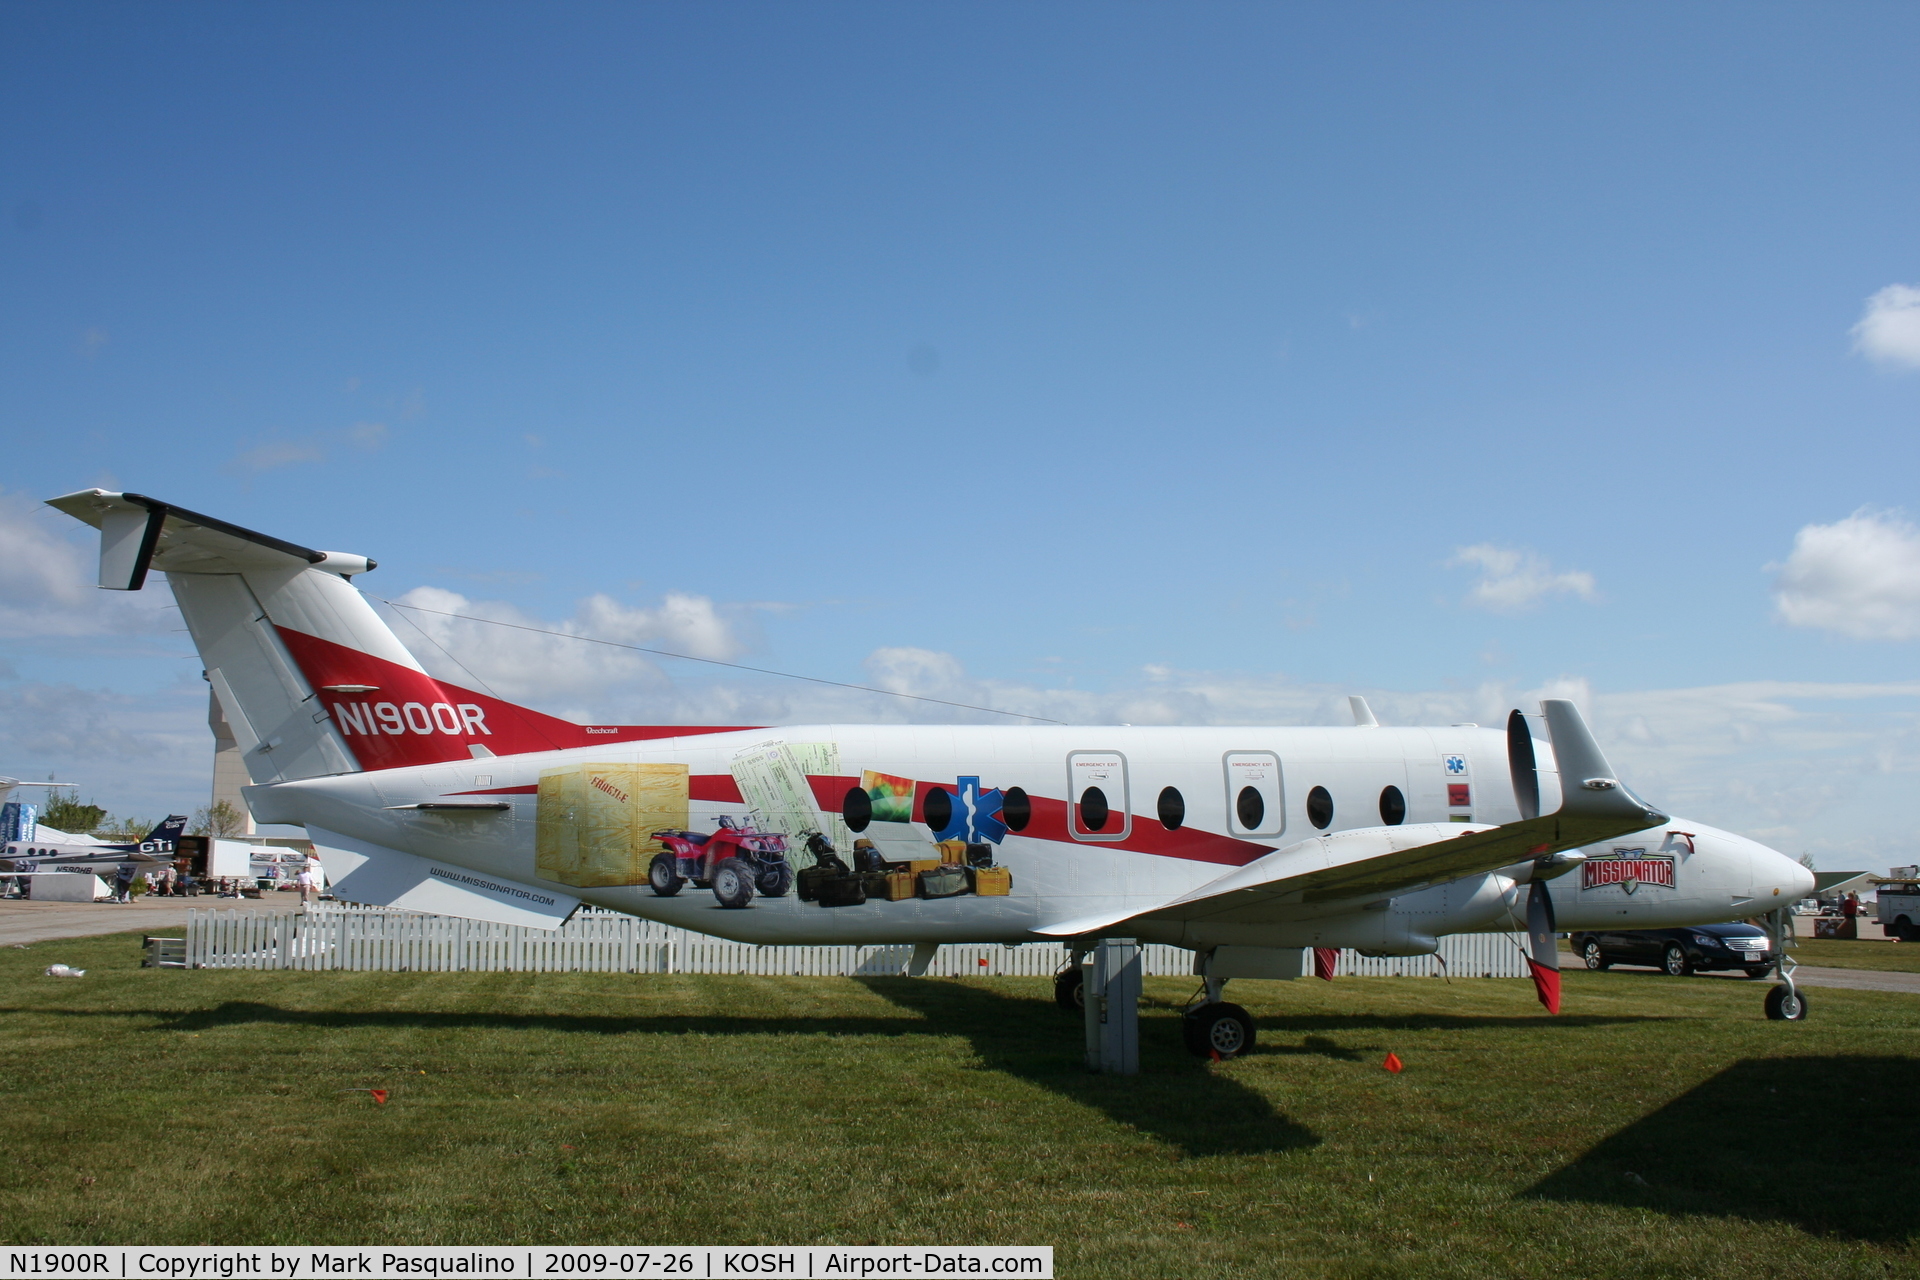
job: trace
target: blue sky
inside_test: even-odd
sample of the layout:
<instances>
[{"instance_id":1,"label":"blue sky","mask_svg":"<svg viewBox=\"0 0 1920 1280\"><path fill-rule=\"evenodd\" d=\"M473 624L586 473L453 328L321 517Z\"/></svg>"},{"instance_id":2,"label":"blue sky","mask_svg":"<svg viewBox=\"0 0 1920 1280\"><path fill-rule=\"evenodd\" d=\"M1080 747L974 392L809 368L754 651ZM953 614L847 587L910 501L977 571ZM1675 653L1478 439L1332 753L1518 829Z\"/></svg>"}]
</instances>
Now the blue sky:
<instances>
[{"instance_id":1,"label":"blue sky","mask_svg":"<svg viewBox=\"0 0 1920 1280\"><path fill-rule=\"evenodd\" d=\"M1488 716L1546 688L1581 689L1652 792L1697 796L1708 820L1817 847L1904 849L1920 610L1911 509L1920 390L1914 302L1881 291L1920 280L1919 10L1893 6L136 5L0 8L0 404L14 545L36 564L4 585L28 620L0 626L0 709L31 729L1 770L89 775L113 808L177 808L204 786L172 750L195 752L197 669L159 614L50 587L61 518L26 501L89 485L131 489L383 564L365 588L784 669L1093 719L1332 719L1338 691L1363 690L1404 715ZM434 633L459 658L546 709L599 718L909 714L671 664L567 665L458 627ZM1813 529L1784 603L1777 573Z\"/></svg>"}]
</instances>

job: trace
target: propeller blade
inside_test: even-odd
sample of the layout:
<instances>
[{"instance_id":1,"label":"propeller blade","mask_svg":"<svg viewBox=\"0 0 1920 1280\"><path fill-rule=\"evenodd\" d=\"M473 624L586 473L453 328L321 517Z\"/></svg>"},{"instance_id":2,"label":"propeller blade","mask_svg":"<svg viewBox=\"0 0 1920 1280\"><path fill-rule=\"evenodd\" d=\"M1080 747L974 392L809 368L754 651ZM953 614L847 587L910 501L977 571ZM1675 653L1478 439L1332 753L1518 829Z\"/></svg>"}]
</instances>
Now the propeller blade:
<instances>
[{"instance_id":1,"label":"propeller blade","mask_svg":"<svg viewBox=\"0 0 1920 1280\"><path fill-rule=\"evenodd\" d=\"M1560 1007L1560 977L1554 912L1548 887L1545 883L1536 881L1530 885L1527 914L1529 945L1528 965L1540 1001L1550 1014L1558 1014Z\"/></svg>"}]
</instances>

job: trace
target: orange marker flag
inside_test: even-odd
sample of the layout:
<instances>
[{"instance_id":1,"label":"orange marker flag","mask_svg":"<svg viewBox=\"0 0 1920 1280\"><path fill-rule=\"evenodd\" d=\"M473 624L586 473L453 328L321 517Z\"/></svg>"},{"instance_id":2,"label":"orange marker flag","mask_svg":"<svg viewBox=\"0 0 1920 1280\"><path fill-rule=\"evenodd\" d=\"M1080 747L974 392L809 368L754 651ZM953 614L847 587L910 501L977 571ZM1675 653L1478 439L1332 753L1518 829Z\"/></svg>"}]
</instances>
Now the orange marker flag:
<instances>
[{"instance_id":1,"label":"orange marker flag","mask_svg":"<svg viewBox=\"0 0 1920 1280\"><path fill-rule=\"evenodd\" d=\"M1340 949L1332 948L1313 947L1315 977L1331 981L1334 977Z\"/></svg>"},{"instance_id":2,"label":"orange marker flag","mask_svg":"<svg viewBox=\"0 0 1920 1280\"><path fill-rule=\"evenodd\" d=\"M1399 1074L1403 1069L1404 1065L1395 1052L1389 1051L1383 1063L1384 1069L1391 1073Z\"/></svg>"},{"instance_id":3,"label":"orange marker flag","mask_svg":"<svg viewBox=\"0 0 1920 1280\"><path fill-rule=\"evenodd\" d=\"M369 1091L376 1104L384 1105L388 1099L389 1091L385 1089L370 1089Z\"/></svg>"}]
</instances>

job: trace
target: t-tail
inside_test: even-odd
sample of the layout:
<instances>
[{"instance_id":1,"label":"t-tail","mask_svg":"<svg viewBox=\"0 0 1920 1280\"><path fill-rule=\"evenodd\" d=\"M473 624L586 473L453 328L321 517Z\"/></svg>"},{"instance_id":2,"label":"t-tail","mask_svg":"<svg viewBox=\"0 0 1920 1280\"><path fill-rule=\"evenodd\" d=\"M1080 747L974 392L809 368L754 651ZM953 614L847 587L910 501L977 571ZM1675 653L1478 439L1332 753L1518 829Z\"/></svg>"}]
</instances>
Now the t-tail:
<instances>
[{"instance_id":1,"label":"t-tail","mask_svg":"<svg viewBox=\"0 0 1920 1280\"><path fill-rule=\"evenodd\" d=\"M140 495L93 489L48 500L52 506L100 530L99 587L140 591L152 569L164 572L255 784L354 772L708 732L710 727L581 726L430 676L351 581L377 566L365 556L315 550Z\"/></svg>"},{"instance_id":2,"label":"t-tail","mask_svg":"<svg viewBox=\"0 0 1920 1280\"><path fill-rule=\"evenodd\" d=\"M177 847L178 842L185 830L187 819L185 815L170 815L151 830L136 846L142 848L150 846L169 850Z\"/></svg>"}]
</instances>

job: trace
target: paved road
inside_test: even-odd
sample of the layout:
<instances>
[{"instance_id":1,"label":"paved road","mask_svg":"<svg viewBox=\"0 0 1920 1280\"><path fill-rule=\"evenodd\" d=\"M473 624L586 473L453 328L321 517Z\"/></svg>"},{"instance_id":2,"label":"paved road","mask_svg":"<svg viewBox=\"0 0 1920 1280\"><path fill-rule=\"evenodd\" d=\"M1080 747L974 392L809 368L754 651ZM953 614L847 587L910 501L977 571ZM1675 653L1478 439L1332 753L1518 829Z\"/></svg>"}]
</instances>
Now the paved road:
<instances>
[{"instance_id":1,"label":"paved road","mask_svg":"<svg viewBox=\"0 0 1920 1280\"><path fill-rule=\"evenodd\" d=\"M1801 965L1795 969L1795 982L1810 987L1825 987L1861 990L1903 992L1920 994L1920 973L1896 972ZM1562 969L1584 968L1583 960L1570 951L1564 949L1559 952ZM1716 973L1695 975L1752 983L1757 987L1764 985L1761 981L1746 978L1742 973ZM1649 970L1629 969L1628 972L1649 972Z\"/></svg>"},{"instance_id":2,"label":"paved road","mask_svg":"<svg viewBox=\"0 0 1920 1280\"><path fill-rule=\"evenodd\" d=\"M187 899L141 897L127 904L40 902L0 899L0 945L22 944L46 940L136 931L151 932L172 932L184 927L189 909L256 912L298 910L298 895L274 893L257 900L206 897Z\"/></svg>"}]
</instances>

